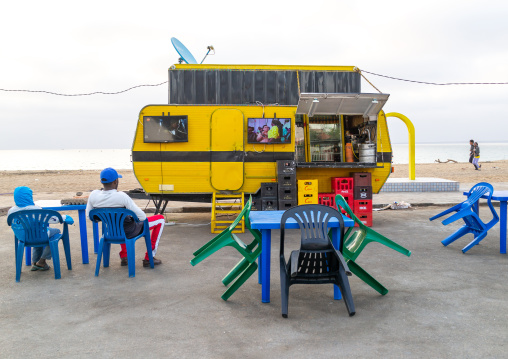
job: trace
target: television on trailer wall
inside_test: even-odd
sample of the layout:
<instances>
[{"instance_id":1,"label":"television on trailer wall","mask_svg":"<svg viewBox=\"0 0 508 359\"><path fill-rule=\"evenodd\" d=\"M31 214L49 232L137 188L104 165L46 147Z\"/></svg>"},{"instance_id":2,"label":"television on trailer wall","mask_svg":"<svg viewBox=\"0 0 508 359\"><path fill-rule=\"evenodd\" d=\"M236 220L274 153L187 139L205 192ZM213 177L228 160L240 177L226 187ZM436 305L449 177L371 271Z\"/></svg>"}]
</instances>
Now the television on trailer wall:
<instances>
[{"instance_id":1,"label":"television on trailer wall","mask_svg":"<svg viewBox=\"0 0 508 359\"><path fill-rule=\"evenodd\" d=\"M188 116L143 116L143 134L145 143L160 143L183 142L188 142Z\"/></svg>"},{"instance_id":2,"label":"television on trailer wall","mask_svg":"<svg viewBox=\"0 0 508 359\"><path fill-rule=\"evenodd\" d=\"M291 143L291 118L248 118L248 135L247 142L252 144L259 143Z\"/></svg>"}]
</instances>

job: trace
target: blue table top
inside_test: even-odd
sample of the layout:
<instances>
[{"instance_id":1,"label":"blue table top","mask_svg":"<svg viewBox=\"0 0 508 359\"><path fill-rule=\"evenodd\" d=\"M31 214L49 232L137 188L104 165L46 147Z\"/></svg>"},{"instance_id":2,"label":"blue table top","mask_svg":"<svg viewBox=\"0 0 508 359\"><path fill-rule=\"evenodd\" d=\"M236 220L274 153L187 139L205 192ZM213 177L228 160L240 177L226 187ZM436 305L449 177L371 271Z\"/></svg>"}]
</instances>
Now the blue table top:
<instances>
[{"instance_id":1,"label":"blue table top","mask_svg":"<svg viewBox=\"0 0 508 359\"><path fill-rule=\"evenodd\" d=\"M86 209L86 205L62 205L60 206L44 206L41 208L45 209L61 211L72 210L84 210Z\"/></svg>"},{"instance_id":2,"label":"blue table top","mask_svg":"<svg viewBox=\"0 0 508 359\"><path fill-rule=\"evenodd\" d=\"M507 190L499 191L494 190L494 192L491 198L493 199L491 200L502 201L507 201L508 199L508 192ZM463 193L464 195L468 195L469 191L464 191ZM486 198L486 195L483 195L482 198Z\"/></svg>"},{"instance_id":3,"label":"blue table top","mask_svg":"<svg viewBox=\"0 0 508 359\"><path fill-rule=\"evenodd\" d=\"M249 216L251 223L251 227L254 229L280 229L280 223L282 215L286 211L251 211ZM286 223L286 228L291 229L298 229L299 227L297 223L294 219L289 219ZM353 227L355 222L351 219L343 215L344 223L345 227ZM329 227L339 227L339 222L336 218L332 218L329 223Z\"/></svg>"}]
</instances>

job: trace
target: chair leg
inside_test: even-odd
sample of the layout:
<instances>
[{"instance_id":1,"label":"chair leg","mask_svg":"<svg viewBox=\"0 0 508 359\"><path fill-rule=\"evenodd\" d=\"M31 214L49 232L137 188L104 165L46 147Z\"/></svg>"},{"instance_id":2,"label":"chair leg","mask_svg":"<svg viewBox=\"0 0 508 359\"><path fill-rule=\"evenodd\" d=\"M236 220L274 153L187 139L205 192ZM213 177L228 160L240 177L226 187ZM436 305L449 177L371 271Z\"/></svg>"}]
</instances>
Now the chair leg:
<instances>
[{"instance_id":1,"label":"chair leg","mask_svg":"<svg viewBox=\"0 0 508 359\"><path fill-rule=\"evenodd\" d=\"M102 237L99 242L98 252L97 255L95 276L99 276L99 272L100 268L101 260L103 256L104 242L104 237Z\"/></svg>"},{"instance_id":2,"label":"chair leg","mask_svg":"<svg viewBox=\"0 0 508 359\"><path fill-rule=\"evenodd\" d=\"M227 286L238 276L246 270L250 263L246 258L243 258L242 260L238 262L232 270L222 279L222 283L226 286Z\"/></svg>"},{"instance_id":3,"label":"chair leg","mask_svg":"<svg viewBox=\"0 0 508 359\"><path fill-rule=\"evenodd\" d=\"M287 273L286 265L281 263L280 273L281 291L281 307L282 317L287 318L288 316L288 309L289 287L289 279Z\"/></svg>"},{"instance_id":4,"label":"chair leg","mask_svg":"<svg viewBox=\"0 0 508 359\"><path fill-rule=\"evenodd\" d=\"M224 235L224 233L219 234L219 235L212 239L197 250L192 254L195 256L199 255L203 250L214 244L221 239Z\"/></svg>"},{"instance_id":5,"label":"chair leg","mask_svg":"<svg viewBox=\"0 0 508 359\"><path fill-rule=\"evenodd\" d=\"M21 272L22 263L24 251L24 247L25 247L23 242L19 241L16 256L16 282L20 282L20 278Z\"/></svg>"},{"instance_id":6,"label":"chair leg","mask_svg":"<svg viewBox=\"0 0 508 359\"><path fill-rule=\"evenodd\" d=\"M349 314L349 316L354 316L356 312L350 287L348 279L344 269L341 265L341 267L339 267L339 271L337 283L340 289L344 299L345 304Z\"/></svg>"},{"instance_id":7,"label":"chair leg","mask_svg":"<svg viewBox=\"0 0 508 359\"><path fill-rule=\"evenodd\" d=\"M135 245L134 247L135 242L131 240L126 240L126 244L128 261L128 265L129 277L135 277Z\"/></svg>"},{"instance_id":8,"label":"chair leg","mask_svg":"<svg viewBox=\"0 0 508 359\"><path fill-rule=\"evenodd\" d=\"M51 252L53 262L55 277L55 279L61 279L60 262L58 245L58 241L50 241L49 244Z\"/></svg>"},{"instance_id":9,"label":"chair leg","mask_svg":"<svg viewBox=\"0 0 508 359\"><path fill-rule=\"evenodd\" d=\"M227 301L230 296L234 293L235 293L238 288L242 286L245 281L257 270L257 263L253 261L235 282L225 291L221 297L223 300Z\"/></svg>"},{"instance_id":10,"label":"chair leg","mask_svg":"<svg viewBox=\"0 0 508 359\"><path fill-rule=\"evenodd\" d=\"M223 237L219 240L215 241L212 245L208 246L190 261L191 265L195 266L195 265L199 263L220 249L224 247L233 242L235 242L233 240L227 237Z\"/></svg>"},{"instance_id":11,"label":"chair leg","mask_svg":"<svg viewBox=\"0 0 508 359\"><path fill-rule=\"evenodd\" d=\"M109 267L110 263L111 244L112 243L106 242L105 241L103 248L103 266L104 268Z\"/></svg>"},{"instance_id":12,"label":"chair leg","mask_svg":"<svg viewBox=\"0 0 508 359\"><path fill-rule=\"evenodd\" d=\"M388 293L388 289L387 289L361 267L356 263L354 261L350 260L347 264L352 273L353 273L363 281L374 289L382 295L386 295Z\"/></svg>"},{"instance_id":13,"label":"chair leg","mask_svg":"<svg viewBox=\"0 0 508 359\"><path fill-rule=\"evenodd\" d=\"M145 242L147 249L148 256L149 258L150 266L152 269L154 268L153 253L152 247L151 240L149 236L145 236Z\"/></svg>"},{"instance_id":14,"label":"chair leg","mask_svg":"<svg viewBox=\"0 0 508 359\"><path fill-rule=\"evenodd\" d=\"M487 231L486 231L484 232L483 232L475 238L475 239L462 249L462 252L465 253L470 249L476 245L487 236Z\"/></svg>"},{"instance_id":15,"label":"chair leg","mask_svg":"<svg viewBox=\"0 0 508 359\"><path fill-rule=\"evenodd\" d=\"M464 226L462 227L451 235L440 242L444 245L445 247L459 238L470 232L469 228L466 226Z\"/></svg>"},{"instance_id":16,"label":"chair leg","mask_svg":"<svg viewBox=\"0 0 508 359\"><path fill-rule=\"evenodd\" d=\"M372 232L367 234L367 238L365 239L369 239L370 236L372 241L373 240L390 248L396 251L409 257L411 255L411 251L410 251L397 243L376 232L374 233L372 233Z\"/></svg>"}]
</instances>

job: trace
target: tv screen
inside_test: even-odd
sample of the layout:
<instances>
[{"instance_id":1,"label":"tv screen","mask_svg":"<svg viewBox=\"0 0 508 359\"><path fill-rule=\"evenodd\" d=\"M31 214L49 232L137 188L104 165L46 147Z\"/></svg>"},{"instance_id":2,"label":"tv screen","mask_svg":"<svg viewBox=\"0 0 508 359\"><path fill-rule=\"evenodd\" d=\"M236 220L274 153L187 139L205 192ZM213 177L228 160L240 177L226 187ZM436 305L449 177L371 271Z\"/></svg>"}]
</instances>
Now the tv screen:
<instances>
[{"instance_id":1,"label":"tv screen","mask_svg":"<svg viewBox=\"0 0 508 359\"><path fill-rule=\"evenodd\" d=\"M248 118L248 143L291 143L291 118Z\"/></svg>"},{"instance_id":2,"label":"tv screen","mask_svg":"<svg viewBox=\"0 0 508 359\"><path fill-rule=\"evenodd\" d=\"M159 143L182 142L188 142L188 116L144 116L143 121L144 143Z\"/></svg>"}]
</instances>

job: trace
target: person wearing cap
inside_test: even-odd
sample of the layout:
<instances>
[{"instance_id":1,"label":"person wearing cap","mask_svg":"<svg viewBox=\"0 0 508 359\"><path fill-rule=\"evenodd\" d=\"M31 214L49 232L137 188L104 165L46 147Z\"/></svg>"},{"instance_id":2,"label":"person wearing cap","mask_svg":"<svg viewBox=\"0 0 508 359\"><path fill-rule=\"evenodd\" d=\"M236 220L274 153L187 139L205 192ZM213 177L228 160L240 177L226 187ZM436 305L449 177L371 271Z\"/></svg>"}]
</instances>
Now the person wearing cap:
<instances>
[{"instance_id":1,"label":"person wearing cap","mask_svg":"<svg viewBox=\"0 0 508 359\"><path fill-rule=\"evenodd\" d=\"M159 243L164 227L165 219L163 215L156 215L148 217L134 202L126 193L117 191L120 176L115 169L109 167L100 172L100 179L103 186L103 190L95 190L91 192L87 203L86 212L88 218L90 211L96 208L125 208L131 210L137 215L139 222L134 221L132 217L127 217L124 223L124 228L127 238L132 238L142 233L143 229L143 220L148 219L149 226L151 233L152 252L155 265L163 263L160 259L155 258ZM121 259L121 266L128 266L127 253L125 244L121 244L121 250L119 254ZM144 267L150 266L148 252L142 262Z\"/></svg>"}]
</instances>

